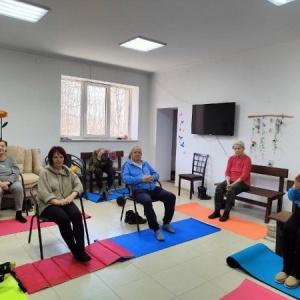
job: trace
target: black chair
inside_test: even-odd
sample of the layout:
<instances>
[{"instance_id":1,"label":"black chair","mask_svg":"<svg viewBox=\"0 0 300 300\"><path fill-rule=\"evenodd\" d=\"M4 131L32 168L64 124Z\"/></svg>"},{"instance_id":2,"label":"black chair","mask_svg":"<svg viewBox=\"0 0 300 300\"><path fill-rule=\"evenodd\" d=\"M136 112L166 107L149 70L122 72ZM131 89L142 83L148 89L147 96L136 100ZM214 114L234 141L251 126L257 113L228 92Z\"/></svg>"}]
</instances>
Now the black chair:
<instances>
[{"instance_id":1,"label":"black chair","mask_svg":"<svg viewBox=\"0 0 300 300\"><path fill-rule=\"evenodd\" d=\"M192 168L192 173L184 174L179 174L178 192L178 196L180 196L181 184L181 179L190 181L190 199L192 198L192 194L194 194L194 182L197 181L201 181L201 186L204 186L205 173L208 159L209 155L206 154L194 153L193 157Z\"/></svg>"},{"instance_id":2,"label":"black chair","mask_svg":"<svg viewBox=\"0 0 300 300\"><path fill-rule=\"evenodd\" d=\"M76 175L78 176L82 183L84 191L84 193L83 197L86 197L86 166L81 158L78 157L72 154L67 154L67 158L65 162L64 163L67 167L71 168L71 166L75 166L77 168ZM48 165L49 163L48 158L46 155L45 160L45 164Z\"/></svg>"},{"instance_id":3,"label":"black chair","mask_svg":"<svg viewBox=\"0 0 300 300\"><path fill-rule=\"evenodd\" d=\"M39 208L38 202L36 198L37 196L38 185L36 183L30 190L31 197L33 198L35 207L35 212L31 219L29 232L28 243L30 243L32 234L33 224L34 218L36 218L37 224L40 253L41 260L45 259L44 258L43 251L42 239L41 230L41 223L48 222L53 222L45 218L40 217ZM88 245L90 245L90 241L89 236L85 214L82 197L80 195L79 200L80 198L80 203L82 215L83 216L84 228Z\"/></svg>"},{"instance_id":4,"label":"black chair","mask_svg":"<svg viewBox=\"0 0 300 300\"><path fill-rule=\"evenodd\" d=\"M122 221L125 207L127 199L128 200L133 201L134 207L134 211L136 219L136 223L138 232L140 232L140 228L138 220L138 213L136 204L139 202L136 202L133 196L133 192L129 185L126 185L126 186L128 190L127 196L122 196L118 197L117 202L122 208L121 214L120 221ZM161 187L162 187L160 181L155 182Z\"/></svg>"}]
</instances>

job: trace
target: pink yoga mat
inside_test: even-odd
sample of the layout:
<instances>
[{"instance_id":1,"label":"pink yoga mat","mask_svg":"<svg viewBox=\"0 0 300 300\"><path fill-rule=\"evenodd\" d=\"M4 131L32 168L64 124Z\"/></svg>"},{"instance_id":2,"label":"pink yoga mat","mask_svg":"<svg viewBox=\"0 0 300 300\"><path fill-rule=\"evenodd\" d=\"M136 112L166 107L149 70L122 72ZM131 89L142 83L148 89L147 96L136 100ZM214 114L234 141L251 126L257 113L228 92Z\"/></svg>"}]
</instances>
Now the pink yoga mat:
<instances>
[{"instance_id":1,"label":"pink yoga mat","mask_svg":"<svg viewBox=\"0 0 300 300\"><path fill-rule=\"evenodd\" d=\"M241 283L242 284L219 300L248 300L259 299L264 300L262 299L271 300L285 300L289 299L280 295L253 282L249 280L246 279Z\"/></svg>"},{"instance_id":2,"label":"pink yoga mat","mask_svg":"<svg viewBox=\"0 0 300 300\"><path fill-rule=\"evenodd\" d=\"M19 266L14 269L18 277L27 290L28 294L31 294L43 289L89 273L103 268L117 261L134 256L132 254L118 245L111 241L104 240L102 241L96 242L86 247L86 250L92 257L91 261L84 263L79 262L72 257L71 253L66 253L43 260L32 263Z\"/></svg>"},{"instance_id":3,"label":"pink yoga mat","mask_svg":"<svg viewBox=\"0 0 300 300\"><path fill-rule=\"evenodd\" d=\"M14 219L12 219L0 220L0 236L1 236L18 233L20 232L29 231L30 227L30 223L32 216L25 216L28 222L24 223L19 222ZM51 226L56 225L55 223L51 222L46 222L41 224L42 228ZM37 229L37 226L36 217L33 223L33 229ZM85 219L91 218L91 216L87 214L85 214Z\"/></svg>"},{"instance_id":4,"label":"pink yoga mat","mask_svg":"<svg viewBox=\"0 0 300 300\"><path fill-rule=\"evenodd\" d=\"M65 271L59 266L50 258L38 261L33 263L33 266L36 268L37 272L44 276L47 282L50 286L56 285L56 284L67 281L71 279L71 277L67 275ZM55 274L54 276L52 275Z\"/></svg>"}]
</instances>

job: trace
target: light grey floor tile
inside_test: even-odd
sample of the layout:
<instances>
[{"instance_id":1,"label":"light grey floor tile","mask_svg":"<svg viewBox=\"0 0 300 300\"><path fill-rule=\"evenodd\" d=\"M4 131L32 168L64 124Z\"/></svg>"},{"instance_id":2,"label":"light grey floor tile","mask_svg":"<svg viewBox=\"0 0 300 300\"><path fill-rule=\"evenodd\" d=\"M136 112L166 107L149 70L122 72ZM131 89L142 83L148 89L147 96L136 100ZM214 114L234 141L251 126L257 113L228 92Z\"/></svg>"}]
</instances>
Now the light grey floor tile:
<instances>
[{"instance_id":1,"label":"light grey floor tile","mask_svg":"<svg viewBox=\"0 0 300 300\"><path fill-rule=\"evenodd\" d=\"M267 238L256 241L244 237L226 230L220 230L219 232L140 257L123 262L119 262L97 271L43 290L27 296L31 300L74 300L96 300L100 299L111 300L165 300L217 300L237 287L246 278L271 290L275 290L242 272L244 271L229 268L226 263L226 257L257 243L263 243L274 251L275 247L274 239ZM120 220L121 209L115 201L96 203L84 200L85 210L92 217L87 220L91 242L137 231L136 225L130 225ZM40 258L37 230L33 230L32 242L28 245L28 232L24 232L0 237L0 249L1 261L15 261L19 265L39 260ZM42 233L45 258L62 253L69 252L56 225L42 229ZM264 209L237 201L231 214L264 225ZM214 208L214 199L202 201L197 198L197 193L194 194L192 200L189 199L189 190L181 189L181 196L177 196L177 204L196 202L208 208ZM164 205L160 202L154 202L154 208L161 224L164 213ZM0 219L14 218L15 214L13 210L0 211ZM163 187L177 194L178 190L173 183L163 182ZM187 218L186 215L175 211L173 222ZM132 201L127 201L124 212L133 208ZM142 206L138 205L139 215L144 216ZM143 224L140 229L148 229L147 224ZM293 299L282 293L275 291L289 299Z\"/></svg>"},{"instance_id":2,"label":"light grey floor tile","mask_svg":"<svg viewBox=\"0 0 300 300\"><path fill-rule=\"evenodd\" d=\"M184 294L190 290L195 288L206 282L207 280L197 274L197 273L190 270L183 265L179 264L163 271L156 273L150 276L153 278L163 286L177 296Z\"/></svg>"},{"instance_id":3,"label":"light grey floor tile","mask_svg":"<svg viewBox=\"0 0 300 300\"><path fill-rule=\"evenodd\" d=\"M137 300L141 299L146 300L153 300L157 299L164 300L170 300L175 298L175 295L171 293L168 289L165 288L150 277L147 277L118 288L114 290L117 295L123 300Z\"/></svg>"}]
</instances>

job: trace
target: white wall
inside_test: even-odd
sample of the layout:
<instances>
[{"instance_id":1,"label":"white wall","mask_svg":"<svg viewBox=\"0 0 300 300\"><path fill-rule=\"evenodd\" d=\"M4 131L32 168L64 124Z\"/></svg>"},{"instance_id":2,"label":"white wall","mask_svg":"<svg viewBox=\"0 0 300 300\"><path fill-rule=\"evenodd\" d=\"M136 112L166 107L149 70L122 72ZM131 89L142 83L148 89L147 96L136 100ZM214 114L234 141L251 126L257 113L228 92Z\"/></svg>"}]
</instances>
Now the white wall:
<instances>
[{"instance_id":1,"label":"white wall","mask_svg":"<svg viewBox=\"0 0 300 300\"><path fill-rule=\"evenodd\" d=\"M246 153L251 156L253 163L266 164L272 158L274 166L288 168L290 172L288 178L293 179L300 171L298 128L300 128L300 106L299 102L300 90L300 40L288 44L221 60L199 64L159 73L153 74L151 85L151 111L150 122L156 125L156 113L158 108L178 107L177 155L176 168L176 174L190 172L193 152L209 153L210 157L207 170L206 183L209 195L214 193L214 183L224 179L224 172L228 156L232 154L231 144L236 140L243 140L246 144ZM229 137L201 136L191 134L191 120L192 104L211 103L218 102L237 102L235 137ZM293 118L284 118L277 139L278 148L274 151L271 140L265 143L265 150L255 148L250 151L252 137L253 119L248 118L249 115L272 114L284 114L293 116ZM150 132L150 139L154 151L155 147L154 138ZM283 204L286 209L291 208L288 200ZM273 132L265 132L266 136L272 137ZM269 126L270 118L262 120ZM266 182L270 187L274 186L274 182ZM184 187L188 187L188 182L183 182ZM176 184L178 179L176 175Z\"/></svg>"},{"instance_id":2,"label":"white wall","mask_svg":"<svg viewBox=\"0 0 300 300\"><path fill-rule=\"evenodd\" d=\"M155 166L156 164L156 169L160 176L160 180L170 180L171 176L172 150L172 141L173 119L173 110L169 109L159 109L157 112L157 123L156 138L157 136L156 145L156 159Z\"/></svg>"},{"instance_id":3,"label":"white wall","mask_svg":"<svg viewBox=\"0 0 300 300\"><path fill-rule=\"evenodd\" d=\"M101 146L109 149L122 150L127 154L132 145L138 143L142 145L145 159L148 155L148 147L147 130L149 103L149 75L145 73L101 65L93 65L83 62L72 60L54 58L4 49L0 49L0 110L8 111L8 118L3 120L8 122L7 127L3 128L3 139L8 140L9 145L18 145L28 148L40 148L42 159L46 156L50 148L55 145L61 145L70 153L78 155L82 152L91 151ZM139 129L139 141L133 141L85 142L81 141L60 142L60 83L61 75L66 75L138 86L140 90Z\"/></svg>"},{"instance_id":4,"label":"white wall","mask_svg":"<svg viewBox=\"0 0 300 300\"><path fill-rule=\"evenodd\" d=\"M4 49L0 49L0 108L8 112L8 126L3 129L3 138L8 140L9 144L41 149L41 158L45 157L50 147L54 145L62 145L67 151L78 155L83 151L91 151L101 145L110 149L123 150L127 154L136 141L85 142L59 142L60 112L60 75L66 75L140 86L139 141L143 148L143 156L158 169L165 167L161 165L157 166L156 139L157 110L164 108L178 108L177 152L176 165L176 174L191 171L192 152L202 152L210 155L206 178L209 195L214 193L214 183L223 179L227 157L232 154L231 146L234 140L241 139L246 143L246 151L252 158L254 163L267 163L270 157L274 162L274 166L285 167L290 170L290 179L300 172L300 161L298 164L298 153L299 145L297 134L299 126L300 52L300 41L222 60L209 62L155 74L149 79L148 74L114 67L103 66L79 61L55 58ZM191 112L192 104L201 103L226 102L234 100L237 104L236 128L234 137L215 137L190 135ZM275 154L270 146L263 158L257 153L250 153L253 120L248 118L249 115L263 114L283 114L295 116L290 119L284 119L278 138L278 148Z\"/></svg>"}]
</instances>

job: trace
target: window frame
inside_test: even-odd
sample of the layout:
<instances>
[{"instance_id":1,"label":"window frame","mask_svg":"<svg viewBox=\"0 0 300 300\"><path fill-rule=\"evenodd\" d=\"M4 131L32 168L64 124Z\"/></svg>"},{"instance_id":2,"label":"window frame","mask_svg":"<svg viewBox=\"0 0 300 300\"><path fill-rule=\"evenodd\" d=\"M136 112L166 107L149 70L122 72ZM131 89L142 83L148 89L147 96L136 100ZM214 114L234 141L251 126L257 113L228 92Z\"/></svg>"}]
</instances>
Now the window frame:
<instances>
[{"instance_id":1,"label":"window frame","mask_svg":"<svg viewBox=\"0 0 300 300\"><path fill-rule=\"evenodd\" d=\"M79 118L80 120L80 136L62 135L60 130L60 139L65 141L70 140L90 141L95 140L120 140L125 139L136 140L137 136L138 116L133 117L132 112L133 106L139 105L137 99L138 99L139 89L138 87L121 84L99 81L73 77L62 75L61 80L66 80L79 82L81 85L80 114ZM87 134L87 110L88 106L87 93L89 86L93 86L98 87L105 88L105 131L103 135ZM126 122L127 126L127 133L120 137L110 136L111 110L111 88L120 88L125 90L126 105L125 106L125 113L127 116ZM62 110L62 96L60 101ZM135 107L134 110L139 109ZM133 101L133 96L135 100ZM60 128L61 131L61 125Z\"/></svg>"}]
</instances>

